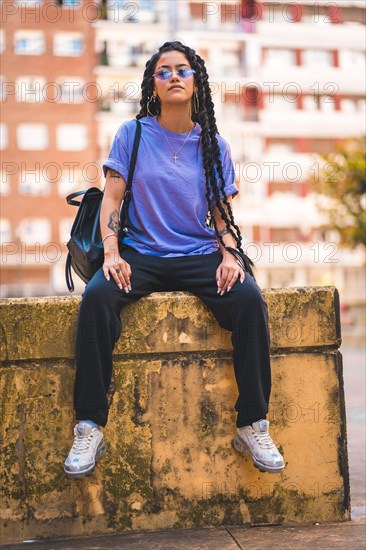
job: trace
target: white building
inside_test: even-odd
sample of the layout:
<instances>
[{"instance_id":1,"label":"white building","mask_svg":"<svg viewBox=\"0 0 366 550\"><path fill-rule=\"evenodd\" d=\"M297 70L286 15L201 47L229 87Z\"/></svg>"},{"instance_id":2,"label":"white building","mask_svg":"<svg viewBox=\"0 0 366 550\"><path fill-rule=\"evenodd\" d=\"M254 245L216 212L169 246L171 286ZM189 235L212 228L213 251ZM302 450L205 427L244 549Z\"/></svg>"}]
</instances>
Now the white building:
<instances>
[{"instance_id":1,"label":"white building","mask_svg":"<svg viewBox=\"0 0 366 550\"><path fill-rule=\"evenodd\" d=\"M133 118L139 109L139 89L146 60L166 40L177 39L194 48L205 59L210 79L219 131L230 143L241 193L234 202L236 218L242 228L248 254L256 261L258 282L263 286L334 284L338 287L344 302L351 303L365 299L362 251L344 251L339 249L336 235L319 229L324 219L316 206L317 200L311 189L311 176L317 174L323 164L318 154L329 151L345 137L356 137L365 133L365 5L356 0L339 0L335 3L307 0L287 3L275 1L263 2L253 0L204 2L179 0L175 1L134 2L134 14L129 2L111 0L108 4L108 19L95 22L97 47L105 64L96 67L96 77L104 94L103 109L98 115L101 164L105 159L117 128L125 119ZM254 1L254 15L248 19L250 8Z\"/></svg>"}]
</instances>

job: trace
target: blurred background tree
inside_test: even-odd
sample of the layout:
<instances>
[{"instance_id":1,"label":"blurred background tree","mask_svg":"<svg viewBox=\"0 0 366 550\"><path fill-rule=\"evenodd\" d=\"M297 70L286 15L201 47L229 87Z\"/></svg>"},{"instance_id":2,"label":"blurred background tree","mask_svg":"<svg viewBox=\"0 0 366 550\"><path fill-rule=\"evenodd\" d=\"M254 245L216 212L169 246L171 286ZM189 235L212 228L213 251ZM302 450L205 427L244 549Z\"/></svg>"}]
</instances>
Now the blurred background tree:
<instances>
[{"instance_id":1,"label":"blurred background tree","mask_svg":"<svg viewBox=\"0 0 366 550\"><path fill-rule=\"evenodd\" d=\"M328 222L323 228L336 230L340 238L340 244L352 248L361 245L366 246L366 135L360 138L348 139L337 145L334 150L329 153L320 155L325 162L317 178L313 176L314 190L318 193L328 198L320 209L327 214Z\"/></svg>"}]
</instances>

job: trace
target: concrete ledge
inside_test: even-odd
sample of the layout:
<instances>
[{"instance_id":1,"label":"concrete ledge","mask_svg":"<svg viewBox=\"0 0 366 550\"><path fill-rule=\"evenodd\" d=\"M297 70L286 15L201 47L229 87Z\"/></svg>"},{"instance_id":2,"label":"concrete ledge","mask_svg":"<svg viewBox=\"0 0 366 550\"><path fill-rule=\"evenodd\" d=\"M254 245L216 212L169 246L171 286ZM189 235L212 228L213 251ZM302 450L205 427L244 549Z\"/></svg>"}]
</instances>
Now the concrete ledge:
<instances>
[{"instance_id":1,"label":"concrete ledge","mask_svg":"<svg viewBox=\"0 0 366 550\"><path fill-rule=\"evenodd\" d=\"M67 480L61 466L72 442L75 326L80 297L1 300L2 373L0 387L3 404L1 431L3 442L2 463L1 542L131 530L247 524L300 524L349 520L349 490L342 366L341 357L338 294L334 286L263 291L270 317L273 384L270 413L271 433L286 459L287 467L281 475L260 474L249 459L237 454L230 446L235 430L234 405L237 393L231 359L230 333L221 329L202 302L188 293L154 294L123 310L124 332L115 349L114 375L110 392L111 411L105 435L109 451L98 466L93 477L77 481Z\"/></svg>"},{"instance_id":2,"label":"concrete ledge","mask_svg":"<svg viewBox=\"0 0 366 550\"><path fill-rule=\"evenodd\" d=\"M207 310L202 302L189 293L154 293L124 310L121 317L127 329L115 349L115 355L128 355L132 353L148 353L231 350L230 332L221 329L212 315L206 315ZM67 358L74 358L75 329L80 297L17 298L0 300L2 314L1 333L2 342L1 359L11 361L17 360ZM341 343L339 317L339 298L335 287L307 287L286 289L271 289L262 291L270 311L269 320L271 336L271 347L273 351L311 348L315 349L338 348Z\"/></svg>"}]
</instances>

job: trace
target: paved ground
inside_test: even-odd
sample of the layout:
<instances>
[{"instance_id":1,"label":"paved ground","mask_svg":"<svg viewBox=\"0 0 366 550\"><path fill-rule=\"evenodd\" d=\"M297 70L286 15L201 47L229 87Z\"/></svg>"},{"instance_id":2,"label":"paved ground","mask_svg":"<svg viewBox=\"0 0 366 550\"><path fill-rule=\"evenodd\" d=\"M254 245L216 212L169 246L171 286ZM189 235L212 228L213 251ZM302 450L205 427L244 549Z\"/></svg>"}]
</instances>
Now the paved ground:
<instances>
[{"instance_id":1,"label":"paved ground","mask_svg":"<svg viewBox=\"0 0 366 550\"><path fill-rule=\"evenodd\" d=\"M271 550L275 547L279 550L362 550L366 548L365 511L366 494L365 481L365 449L366 445L365 430L365 350L358 349L342 348L345 384L348 433L348 442L351 486L352 522L315 525L304 527L285 527L281 526L265 527L231 527L145 532L108 536L57 540L44 542L25 542L21 544L3 546L7 550L18 550L26 548L45 550L108 550L113 549L134 550L237 550L250 548L250 550Z\"/></svg>"}]
</instances>

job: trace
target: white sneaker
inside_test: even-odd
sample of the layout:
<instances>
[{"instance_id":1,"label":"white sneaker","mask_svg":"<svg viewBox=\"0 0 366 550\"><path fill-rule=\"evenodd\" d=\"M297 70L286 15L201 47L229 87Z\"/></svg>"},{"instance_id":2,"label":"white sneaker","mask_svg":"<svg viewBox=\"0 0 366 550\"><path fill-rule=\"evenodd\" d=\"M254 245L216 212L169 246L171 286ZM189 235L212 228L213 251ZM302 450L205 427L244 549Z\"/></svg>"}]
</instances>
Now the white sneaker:
<instances>
[{"instance_id":1,"label":"white sneaker","mask_svg":"<svg viewBox=\"0 0 366 550\"><path fill-rule=\"evenodd\" d=\"M82 421L74 426L74 442L69 454L64 463L64 470L68 477L75 479L80 479L93 473L96 464L106 451L103 434L101 430L93 427L87 423Z\"/></svg>"},{"instance_id":2,"label":"white sneaker","mask_svg":"<svg viewBox=\"0 0 366 550\"><path fill-rule=\"evenodd\" d=\"M237 433L233 443L234 448L239 452L245 454L249 453L252 457L253 463L261 472L277 473L281 472L285 466L283 457L278 450L268 432L269 426L269 421L262 419L249 426L245 426L237 429Z\"/></svg>"}]
</instances>

